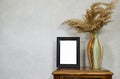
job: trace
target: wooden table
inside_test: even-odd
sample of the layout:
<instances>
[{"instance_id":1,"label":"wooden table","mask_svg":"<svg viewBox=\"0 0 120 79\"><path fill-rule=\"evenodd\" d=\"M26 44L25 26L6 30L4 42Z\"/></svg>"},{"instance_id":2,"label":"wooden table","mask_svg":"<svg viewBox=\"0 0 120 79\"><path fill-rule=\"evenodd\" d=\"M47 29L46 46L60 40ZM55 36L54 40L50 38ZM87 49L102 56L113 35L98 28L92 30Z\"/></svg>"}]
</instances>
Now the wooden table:
<instances>
[{"instance_id":1,"label":"wooden table","mask_svg":"<svg viewBox=\"0 0 120 79\"><path fill-rule=\"evenodd\" d=\"M60 68L62 69L58 69L52 73L54 77L54 79L112 79L112 77L113 73L108 70L101 68L103 69L93 69L91 70L90 68L86 68L74 69L66 69Z\"/></svg>"}]
</instances>

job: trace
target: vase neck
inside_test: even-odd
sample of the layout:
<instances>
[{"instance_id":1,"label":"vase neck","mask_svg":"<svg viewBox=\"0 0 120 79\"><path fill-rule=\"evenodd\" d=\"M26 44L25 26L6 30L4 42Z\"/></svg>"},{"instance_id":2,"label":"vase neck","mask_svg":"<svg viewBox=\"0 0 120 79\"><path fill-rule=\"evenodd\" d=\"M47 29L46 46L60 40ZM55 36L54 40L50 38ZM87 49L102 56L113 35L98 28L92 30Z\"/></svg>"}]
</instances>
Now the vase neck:
<instances>
[{"instance_id":1,"label":"vase neck","mask_svg":"<svg viewBox=\"0 0 120 79\"><path fill-rule=\"evenodd\" d=\"M98 36L98 32L97 31L93 31L91 32L90 33L91 37L97 38Z\"/></svg>"}]
</instances>

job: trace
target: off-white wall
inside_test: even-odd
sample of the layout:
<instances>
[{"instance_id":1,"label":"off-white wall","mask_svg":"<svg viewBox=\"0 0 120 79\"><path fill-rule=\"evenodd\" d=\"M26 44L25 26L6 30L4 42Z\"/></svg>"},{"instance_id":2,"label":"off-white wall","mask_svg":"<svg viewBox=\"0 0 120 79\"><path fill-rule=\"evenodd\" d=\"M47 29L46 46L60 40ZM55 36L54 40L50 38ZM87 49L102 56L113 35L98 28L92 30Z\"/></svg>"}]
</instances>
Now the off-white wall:
<instances>
[{"instance_id":1,"label":"off-white wall","mask_svg":"<svg viewBox=\"0 0 120 79\"><path fill-rule=\"evenodd\" d=\"M85 51L86 53L86 48L87 42L89 38L86 34L73 34L69 31L62 28L60 28L60 24L65 20L71 18L81 18L81 15L83 15L92 2L99 1L103 1L101 0L0 0L0 79L52 79L52 74L51 76L52 71L56 69L56 37L59 36L80 36L81 38L81 67L83 64L83 55ZM114 14L112 15L113 17L114 22L113 22L108 25L104 27L99 37L102 43L104 51L103 64L102 66L114 72L114 78L112 79L120 79L119 75L120 73L120 68L119 70L120 64L120 34L119 36L120 30L120 25L119 27L120 19L120 3L118 3L118 5L116 9ZM86 65L88 65L87 58L86 59ZM104 1L108 1L110 0L106 0Z\"/></svg>"}]
</instances>

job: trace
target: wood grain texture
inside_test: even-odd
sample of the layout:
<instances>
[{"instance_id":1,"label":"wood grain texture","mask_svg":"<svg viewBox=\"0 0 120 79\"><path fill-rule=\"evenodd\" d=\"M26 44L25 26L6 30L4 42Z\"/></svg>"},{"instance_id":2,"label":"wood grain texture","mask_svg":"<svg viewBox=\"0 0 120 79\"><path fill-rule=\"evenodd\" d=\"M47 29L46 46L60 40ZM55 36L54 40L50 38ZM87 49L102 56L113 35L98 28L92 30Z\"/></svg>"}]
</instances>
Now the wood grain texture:
<instances>
[{"instance_id":1,"label":"wood grain texture","mask_svg":"<svg viewBox=\"0 0 120 79\"><path fill-rule=\"evenodd\" d=\"M91 79L112 79L112 77L113 73L110 71L105 69L93 70L89 69L91 68L84 68L86 69L81 68L79 69L58 69L52 73L54 75L54 79L84 79L84 78L88 79L86 78Z\"/></svg>"}]
</instances>

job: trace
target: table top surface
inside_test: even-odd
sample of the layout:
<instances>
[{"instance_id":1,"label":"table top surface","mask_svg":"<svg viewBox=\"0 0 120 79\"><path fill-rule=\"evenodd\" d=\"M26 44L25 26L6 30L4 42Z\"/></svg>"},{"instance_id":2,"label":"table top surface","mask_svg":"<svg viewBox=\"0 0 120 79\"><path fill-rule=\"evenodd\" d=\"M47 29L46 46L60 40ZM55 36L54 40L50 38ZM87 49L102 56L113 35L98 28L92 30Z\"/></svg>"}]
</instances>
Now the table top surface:
<instances>
[{"instance_id":1,"label":"table top surface","mask_svg":"<svg viewBox=\"0 0 120 79\"><path fill-rule=\"evenodd\" d=\"M55 75L58 74L61 75L59 74L63 75L67 75L65 74L70 75L112 75L114 74L110 71L104 68L98 69L91 69L87 67L85 68L81 67L80 69L74 69L68 68L70 69L66 68L60 68L56 70L51 74Z\"/></svg>"}]
</instances>

